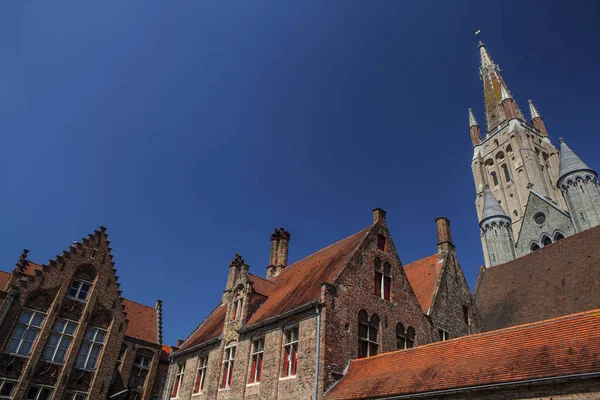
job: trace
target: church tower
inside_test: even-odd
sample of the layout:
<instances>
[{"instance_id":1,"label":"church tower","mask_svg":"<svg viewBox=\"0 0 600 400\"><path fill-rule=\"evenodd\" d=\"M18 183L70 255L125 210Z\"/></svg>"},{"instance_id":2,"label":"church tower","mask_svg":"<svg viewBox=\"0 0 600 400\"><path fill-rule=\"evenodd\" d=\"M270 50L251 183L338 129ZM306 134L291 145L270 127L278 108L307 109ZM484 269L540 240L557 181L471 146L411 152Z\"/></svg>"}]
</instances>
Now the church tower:
<instances>
[{"instance_id":1,"label":"church tower","mask_svg":"<svg viewBox=\"0 0 600 400\"><path fill-rule=\"evenodd\" d=\"M469 129L473 147L472 169L476 190L476 205L479 221L483 223L486 192L485 187L489 185L489 190L511 222L512 234L517 242L530 192L534 192L561 209L566 209L566 205L560 191L556 185L559 177L559 152L551 143L541 116L530 101L531 123L526 120L502 77L500 68L491 58L484 44L480 41L480 77L482 81L486 119L486 130L483 135L473 112L469 108ZM481 238L487 267L497 263L491 262L484 231L482 230Z\"/></svg>"}]
</instances>

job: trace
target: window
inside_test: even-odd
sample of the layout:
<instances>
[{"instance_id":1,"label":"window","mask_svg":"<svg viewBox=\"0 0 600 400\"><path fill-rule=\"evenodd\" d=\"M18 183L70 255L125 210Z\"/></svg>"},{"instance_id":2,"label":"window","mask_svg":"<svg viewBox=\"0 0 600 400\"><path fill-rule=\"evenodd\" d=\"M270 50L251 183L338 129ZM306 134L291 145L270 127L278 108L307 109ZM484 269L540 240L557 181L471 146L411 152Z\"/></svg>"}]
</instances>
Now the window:
<instances>
[{"instance_id":1,"label":"window","mask_svg":"<svg viewBox=\"0 0 600 400\"><path fill-rule=\"evenodd\" d=\"M505 176L506 182L510 182L511 180L511 179L507 164L503 164L501 167L504 172Z\"/></svg>"},{"instance_id":2,"label":"window","mask_svg":"<svg viewBox=\"0 0 600 400\"><path fill-rule=\"evenodd\" d=\"M552 240L548 236L544 235L543 234L542 241L543 246L546 246L552 244Z\"/></svg>"},{"instance_id":3,"label":"window","mask_svg":"<svg viewBox=\"0 0 600 400\"><path fill-rule=\"evenodd\" d=\"M89 327L87 330L76 361L76 367L88 370L94 370L98 359L102 350L103 345L106 334L106 331L93 327Z\"/></svg>"},{"instance_id":4,"label":"window","mask_svg":"<svg viewBox=\"0 0 600 400\"><path fill-rule=\"evenodd\" d=\"M380 250L385 251L386 239L384 235L378 234L377 237L377 248Z\"/></svg>"},{"instance_id":5,"label":"window","mask_svg":"<svg viewBox=\"0 0 600 400\"><path fill-rule=\"evenodd\" d=\"M378 339L379 317L375 314L373 314L369 322L367 314L364 310L359 311L358 324L358 357L361 358L372 356L378 354Z\"/></svg>"},{"instance_id":6,"label":"window","mask_svg":"<svg viewBox=\"0 0 600 400\"><path fill-rule=\"evenodd\" d=\"M57 319L54 326L53 331L50 337L43 356L43 359L51 362L62 363L64 362L66 353L73 339L74 333L77 327L77 323L64 319Z\"/></svg>"},{"instance_id":7,"label":"window","mask_svg":"<svg viewBox=\"0 0 600 400\"><path fill-rule=\"evenodd\" d=\"M438 329L440 338L441 341L445 341L450 339L450 333L442 329Z\"/></svg>"},{"instance_id":8,"label":"window","mask_svg":"<svg viewBox=\"0 0 600 400\"><path fill-rule=\"evenodd\" d=\"M391 284L391 266L387 261L381 268L381 261L378 257L375 260L375 295L389 301L390 300Z\"/></svg>"},{"instance_id":9,"label":"window","mask_svg":"<svg viewBox=\"0 0 600 400\"><path fill-rule=\"evenodd\" d=\"M15 388L17 383L16 381L9 380L3 379L5 378L0 378L0 399L11 399L14 389Z\"/></svg>"},{"instance_id":10,"label":"window","mask_svg":"<svg viewBox=\"0 0 600 400\"><path fill-rule=\"evenodd\" d=\"M264 339L258 339L253 341L251 358L252 357L251 371L249 381L249 383L259 383L261 379L263 362L264 343Z\"/></svg>"},{"instance_id":11,"label":"window","mask_svg":"<svg viewBox=\"0 0 600 400\"><path fill-rule=\"evenodd\" d=\"M416 336L414 328L410 327L409 327L406 332L406 348L413 348L415 345L415 338Z\"/></svg>"},{"instance_id":12,"label":"window","mask_svg":"<svg viewBox=\"0 0 600 400\"><path fill-rule=\"evenodd\" d=\"M40 330L46 314L27 309L22 312L18 323L15 328L11 339L6 349L8 353L30 356L32 346L35 341Z\"/></svg>"},{"instance_id":13,"label":"window","mask_svg":"<svg viewBox=\"0 0 600 400\"><path fill-rule=\"evenodd\" d=\"M185 364L178 364L177 369L177 373L175 377L173 388L171 395L171 398L178 398L179 391L184 374L185 370Z\"/></svg>"},{"instance_id":14,"label":"window","mask_svg":"<svg viewBox=\"0 0 600 400\"><path fill-rule=\"evenodd\" d=\"M225 348L225 353L223 361L223 375L221 385L221 389L230 388L232 383L233 370L234 366L235 352L236 349L235 344Z\"/></svg>"},{"instance_id":15,"label":"window","mask_svg":"<svg viewBox=\"0 0 600 400\"><path fill-rule=\"evenodd\" d=\"M536 243L532 243L530 248L531 252L535 251L540 249L540 246Z\"/></svg>"},{"instance_id":16,"label":"window","mask_svg":"<svg viewBox=\"0 0 600 400\"><path fill-rule=\"evenodd\" d=\"M555 232L554 238L555 243L556 241L564 239L564 235L562 233L558 232L556 234Z\"/></svg>"},{"instance_id":17,"label":"window","mask_svg":"<svg viewBox=\"0 0 600 400\"><path fill-rule=\"evenodd\" d=\"M463 305L463 317L464 321L467 326L470 326L470 319L469 308L467 305Z\"/></svg>"},{"instance_id":18,"label":"window","mask_svg":"<svg viewBox=\"0 0 600 400\"><path fill-rule=\"evenodd\" d=\"M90 290L92 284L89 282L77 279L74 279L68 292L67 296L72 298L84 301L86 300Z\"/></svg>"},{"instance_id":19,"label":"window","mask_svg":"<svg viewBox=\"0 0 600 400\"><path fill-rule=\"evenodd\" d=\"M404 329L404 326L400 323L399 322L396 326L396 336L397 350L402 350L406 348L406 337Z\"/></svg>"},{"instance_id":20,"label":"window","mask_svg":"<svg viewBox=\"0 0 600 400\"><path fill-rule=\"evenodd\" d=\"M151 361L151 357L146 356L137 354L133 365L131 378L130 381L130 388L142 390L144 386L146 377L149 371Z\"/></svg>"},{"instance_id":21,"label":"window","mask_svg":"<svg viewBox=\"0 0 600 400\"><path fill-rule=\"evenodd\" d=\"M495 171L492 171L491 174L494 186L497 186L498 184L498 180L497 175Z\"/></svg>"},{"instance_id":22,"label":"window","mask_svg":"<svg viewBox=\"0 0 600 400\"><path fill-rule=\"evenodd\" d=\"M284 367L282 373L283 377L290 377L296 375L297 365L298 339L298 329L299 328L295 327L284 331Z\"/></svg>"},{"instance_id":23,"label":"window","mask_svg":"<svg viewBox=\"0 0 600 400\"><path fill-rule=\"evenodd\" d=\"M87 398L87 393L83 392L73 391L66 393L65 400L86 400Z\"/></svg>"},{"instance_id":24,"label":"window","mask_svg":"<svg viewBox=\"0 0 600 400\"><path fill-rule=\"evenodd\" d=\"M198 394L202 392L204 384L207 368L207 364L208 358L207 356L198 358L198 366L194 386L193 394Z\"/></svg>"},{"instance_id":25,"label":"window","mask_svg":"<svg viewBox=\"0 0 600 400\"><path fill-rule=\"evenodd\" d=\"M53 392L53 388L46 386L31 386L29 389L25 398L27 400L48 400Z\"/></svg>"},{"instance_id":26,"label":"window","mask_svg":"<svg viewBox=\"0 0 600 400\"><path fill-rule=\"evenodd\" d=\"M238 319L240 317L241 313L242 299L238 299L234 301L233 306L233 311L231 320L234 321Z\"/></svg>"}]
</instances>

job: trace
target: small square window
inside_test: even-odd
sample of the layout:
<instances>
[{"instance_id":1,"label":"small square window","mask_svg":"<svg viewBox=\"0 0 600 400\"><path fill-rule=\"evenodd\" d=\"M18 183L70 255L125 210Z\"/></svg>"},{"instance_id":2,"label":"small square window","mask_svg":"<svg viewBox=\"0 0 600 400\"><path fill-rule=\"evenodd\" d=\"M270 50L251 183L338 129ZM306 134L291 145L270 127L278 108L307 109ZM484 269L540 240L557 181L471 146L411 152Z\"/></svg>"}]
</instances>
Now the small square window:
<instances>
[{"instance_id":1,"label":"small square window","mask_svg":"<svg viewBox=\"0 0 600 400\"><path fill-rule=\"evenodd\" d=\"M386 239L384 235L378 234L377 239L377 248L380 250L385 251L386 241Z\"/></svg>"}]
</instances>

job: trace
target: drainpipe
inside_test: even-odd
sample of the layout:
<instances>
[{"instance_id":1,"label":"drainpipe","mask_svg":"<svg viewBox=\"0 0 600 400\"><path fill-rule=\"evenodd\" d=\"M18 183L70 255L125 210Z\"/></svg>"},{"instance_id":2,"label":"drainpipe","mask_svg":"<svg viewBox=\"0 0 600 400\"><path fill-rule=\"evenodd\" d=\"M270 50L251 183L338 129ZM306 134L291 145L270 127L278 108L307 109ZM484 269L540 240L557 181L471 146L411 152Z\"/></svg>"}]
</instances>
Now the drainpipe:
<instances>
[{"instance_id":1,"label":"drainpipe","mask_svg":"<svg viewBox=\"0 0 600 400\"><path fill-rule=\"evenodd\" d=\"M2 315L0 318L0 326L2 326L2 324L5 319L6 315L7 315L10 308L15 299L19 296L19 291L20 290L16 289L11 291L9 299L8 298L9 302Z\"/></svg>"},{"instance_id":2,"label":"drainpipe","mask_svg":"<svg viewBox=\"0 0 600 400\"><path fill-rule=\"evenodd\" d=\"M321 309L319 304L317 304L316 307L317 320L316 341L316 358L315 371L314 394L313 399L318 400L318 396L319 390L318 392L319 379L320 357L320 342L321 320Z\"/></svg>"},{"instance_id":3,"label":"drainpipe","mask_svg":"<svg viewBox=\"0 0 600 400\"><path fill-rule=\"evenodd\" d=\"M170 363L171 368L170 369L169 377L166 388L164 396L164 400L169 400L170 398L171 387L173 375L173 371L175 367L175 366L173 358L171 358Z\"/></svg>"}]
</instances>

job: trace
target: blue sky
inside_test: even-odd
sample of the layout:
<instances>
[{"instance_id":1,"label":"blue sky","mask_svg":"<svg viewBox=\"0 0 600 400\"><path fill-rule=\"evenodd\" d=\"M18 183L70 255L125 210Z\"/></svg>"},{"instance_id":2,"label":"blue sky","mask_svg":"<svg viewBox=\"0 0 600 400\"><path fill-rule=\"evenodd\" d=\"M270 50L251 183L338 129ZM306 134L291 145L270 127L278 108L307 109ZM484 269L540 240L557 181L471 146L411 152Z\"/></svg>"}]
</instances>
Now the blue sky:
<instances>
[{"instance_id":1,"label":"blue sky","mask_svg":"<svg viewBox=\"0 0 600 400\"><path fill-rule=\"evenodd\" d=\"M220 300L230 261L239 251L255 273L264 276L273 228L281 226L291 232L290 262L301 258L371 224L371 209L381 207L388 211L388 224L403 264L436 252L435 217L450 217L458 256L472 288L483 260L474 205L475 192L470 167L472 151L468 130L467 107L473 107L481 124L484 120L475 31L481 28L491 56L503 68L503 78L523 111L530 97L543 115L554 145L561 136L584 161L599 170L597 114L600 107L598 2L518 1L493 2L471 1L156 1L138 0L91 2L69 1L36 2L28 0L0 2L0 176L5 190L0 200L0 268L11 271L23 248L30 248L30 260L44 263L99 226L107 225L124 297L152 305L158 297L164 300L166 342L185 337Z\"/></svg>"}]
</instances>

